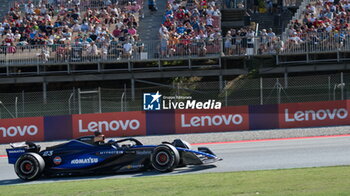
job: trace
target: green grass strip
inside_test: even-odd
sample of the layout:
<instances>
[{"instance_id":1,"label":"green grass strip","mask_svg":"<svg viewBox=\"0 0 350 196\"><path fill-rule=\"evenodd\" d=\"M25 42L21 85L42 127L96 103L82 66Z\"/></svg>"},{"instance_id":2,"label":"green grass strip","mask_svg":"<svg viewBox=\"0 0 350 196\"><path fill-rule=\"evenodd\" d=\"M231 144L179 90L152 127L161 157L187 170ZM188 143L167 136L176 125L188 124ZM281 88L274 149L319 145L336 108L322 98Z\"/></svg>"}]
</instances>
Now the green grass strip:
<instances>
[{"instance_id":1,"label":"green grass strip","mask_svg":"<svg viewBox=\"0 0 350 196\"><path fill-rule=\"evenodd\" d=\"M0 186L0 194L9 195L90 195L115 195L120 196L124 195L129 196L162 196L166 195L197 196L213 196L238 195L242 196L249 195L288 196L308 195L323 196L342 195L346 196L350 195L350 166L341 166L337 167L327 167L279 170L253 171L220 173L192 174L165 176L139 177L135 178L109 179L72 181L42 184L35 184L4 186Z\"/></svg>"}]
</instances>

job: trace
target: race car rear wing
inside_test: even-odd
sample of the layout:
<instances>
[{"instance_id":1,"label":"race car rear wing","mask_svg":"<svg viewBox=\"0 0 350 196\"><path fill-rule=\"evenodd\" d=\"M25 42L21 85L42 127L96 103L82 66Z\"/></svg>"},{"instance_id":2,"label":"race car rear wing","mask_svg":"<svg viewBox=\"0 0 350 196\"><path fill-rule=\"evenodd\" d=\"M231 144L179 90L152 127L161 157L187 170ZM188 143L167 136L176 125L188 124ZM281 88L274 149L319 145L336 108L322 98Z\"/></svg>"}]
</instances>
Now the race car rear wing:
<instances>
[{"instance_id":1,"label":"race car rear wing","mask_svg":"<svg viewBox=\"0 0 350 196\"><path fill-rule=\"evenodd\" d=\"M23 154L27 152L34 152L38 153L40 150L40 145L37 145L31 142L19 142L17 143L12 143L10 144L11 148L7 149L6 150L8 156L8 160L9 164L15 164L18 158Z\"/></svg>"}]
</instances>

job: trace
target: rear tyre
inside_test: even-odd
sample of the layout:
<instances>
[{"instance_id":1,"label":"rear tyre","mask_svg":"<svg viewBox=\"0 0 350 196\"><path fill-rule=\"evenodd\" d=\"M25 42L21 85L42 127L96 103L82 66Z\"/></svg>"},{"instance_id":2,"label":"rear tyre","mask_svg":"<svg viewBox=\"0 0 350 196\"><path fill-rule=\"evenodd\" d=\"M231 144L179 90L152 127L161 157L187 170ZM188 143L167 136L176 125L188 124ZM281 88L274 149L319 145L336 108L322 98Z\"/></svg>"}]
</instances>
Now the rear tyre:
<instances>
[{"instance_id":1,"label":"rear tyre","mask_svg":"<svg viewBox=\"0 0 350 196\"><path fill-rule=\"evenodd\" d=\"M167 144L164 144L157 146L153 151L151 155L151 163L153 167L154 168L158 171L163 172L169 172L173 170L173 169L177 167L180 161L180 156L178 151L174 146Z\"/></svg>"},{"instance_id":2,"label":"rear tyre","mask_svg":"<svg viewBox=\"0 0 350 196\"><path fill-rule=\"evenodd\" d=\"M15 164L15 171L19 178L23 180L28 180L26 181L35 180L37 179L41 176L43 171L45 167L45 163L43 159L39 154L33 153L26 153L19 157Z\"/></svg>"}]
</instances>

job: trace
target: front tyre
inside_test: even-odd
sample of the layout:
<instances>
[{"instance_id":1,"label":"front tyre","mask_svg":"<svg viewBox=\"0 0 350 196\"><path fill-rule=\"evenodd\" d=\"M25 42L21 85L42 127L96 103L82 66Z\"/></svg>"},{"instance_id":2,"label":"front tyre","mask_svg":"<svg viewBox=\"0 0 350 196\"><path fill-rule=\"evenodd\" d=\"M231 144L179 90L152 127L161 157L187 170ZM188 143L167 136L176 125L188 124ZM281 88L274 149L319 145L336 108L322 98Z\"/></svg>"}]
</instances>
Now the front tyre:
<instances>
[{"instance_id":1,"label":"front tyre","mask_svg":"<svg viewBox=\"0 0 350 196\"><path fill-rule=\"evenodd\" d=\"M23 180L33 180L37 179L41 176L45 166L45 163L43 159L39 154L33 153L26 153L19 157L14 166L15 167L15 171L19 178Z\"/></svg>"},{"instance_id":2,"label":"front tyre","mask_svg":"<svg viewBox=\"0 0 350 196\"><path fill-rule=\"evenodd\" d=\"M161 172L169 172L173 170L179 164L180 160L180 156L178 151L174 146L167 144L164 144L157 146L153 151L151 155L151 163L153 167L157 170Z\"/></svg>"}]
</instances>

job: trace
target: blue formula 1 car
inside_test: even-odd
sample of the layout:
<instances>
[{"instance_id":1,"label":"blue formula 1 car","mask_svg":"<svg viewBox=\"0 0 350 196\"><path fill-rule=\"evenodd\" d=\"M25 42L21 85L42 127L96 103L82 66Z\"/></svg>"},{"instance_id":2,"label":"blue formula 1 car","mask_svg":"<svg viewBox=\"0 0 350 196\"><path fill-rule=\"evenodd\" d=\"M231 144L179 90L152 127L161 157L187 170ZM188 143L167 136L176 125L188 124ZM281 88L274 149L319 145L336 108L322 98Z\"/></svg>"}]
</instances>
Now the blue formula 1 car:
<instances>
[{"instance_id":1,"label":"blue formula 1 car","mask_svg":"<svg viewBox=\"0 0 350 196\"><path fill-rule=\"evenodd\" d=\"M95 144L93 141L93 136L85 136L59 145L48 147L44 150L40 151L40 146L30 142L26 142L11 144L12 149L7 149L8 159L9 163L14 165L15 171L19 178L26 180L33 180L37 179L43 175L48 176L59 176L109 173L132 172L153 169L163 172L169 172L178 167L183 167L189 165L198 165L212 163L223 159L217 157L211 150L205 147L199 147L198 150L192 150L190 144L180 139L175 139L172 143L164 142L159 145L144 145L136 139L132 138L128 138L110 142L103 144Z\"/></svg>"}]
</instances>

